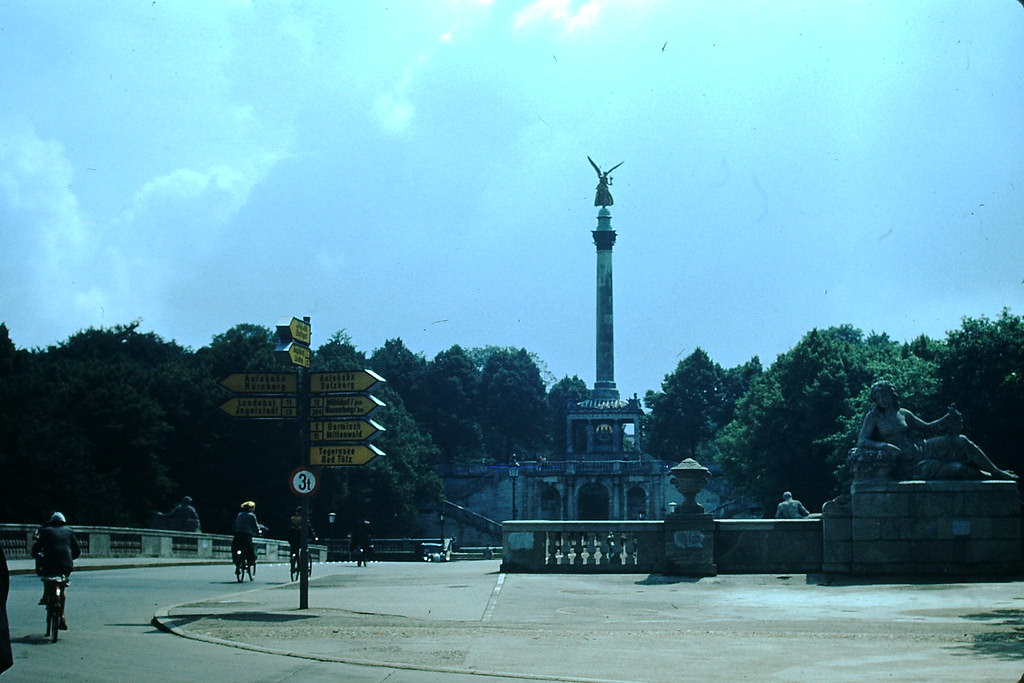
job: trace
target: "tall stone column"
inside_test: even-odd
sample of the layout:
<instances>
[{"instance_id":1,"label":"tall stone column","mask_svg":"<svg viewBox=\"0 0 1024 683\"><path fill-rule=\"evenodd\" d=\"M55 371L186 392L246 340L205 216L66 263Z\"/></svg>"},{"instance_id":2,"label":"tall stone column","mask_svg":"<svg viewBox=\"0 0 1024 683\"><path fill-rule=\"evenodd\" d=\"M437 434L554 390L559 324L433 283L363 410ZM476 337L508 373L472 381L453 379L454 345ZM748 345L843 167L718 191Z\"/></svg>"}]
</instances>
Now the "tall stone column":
<instances>
[{"instance_id":1,"label":"tall stone column","mask_svg":"<svg viewBox=\"0 0 1024 683\"><path fill-rule=\"evenodd\" d=\"M619 400L619 395L614 378L614 331L612 253L617 234L611 225L611 215L606 206L602 206L599 211L597 228L592 233L597 252L596 291L596 374L592 397L596 400Z\"/></svg>"}]
</instances>

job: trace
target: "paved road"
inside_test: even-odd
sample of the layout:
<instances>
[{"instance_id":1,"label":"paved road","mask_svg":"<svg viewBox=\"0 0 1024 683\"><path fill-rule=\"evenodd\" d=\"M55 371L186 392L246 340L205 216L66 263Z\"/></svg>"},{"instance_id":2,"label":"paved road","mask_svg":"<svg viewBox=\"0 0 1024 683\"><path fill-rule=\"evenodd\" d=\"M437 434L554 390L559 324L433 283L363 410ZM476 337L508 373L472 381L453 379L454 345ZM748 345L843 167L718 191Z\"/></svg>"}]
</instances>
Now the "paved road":
<instances>
[{"instance_id":1,"label":"paved road","mask_svg":"<svg viewBox=\"0 0 1024 683\"><path fill-rule=\"evenodd\" d=\"M181 633L319 659L435 672L439 681L459 672L537 680L633 681L637 682L718 681L1017 681L1024 670L1024 584L1009 582L945 583L826 583L821 577L749 575L684 580L642 575L583 576L579 575L500 574L497 562L462 562L447 564L385 563L359 569L348 565L312 581L308 610L298 610L294 587L271 588L172 607L160 614L164 622Z\"/></svg>"},{"instance_id":2,"label":"paved road","mask_svg":"<svg viewBox=\"0 0 1024 683\"><path fill-rule=\"evenodd\" d=\"M286 566L262 566L255 582L236 585L227 566L81 572L73 584L72 630L55 646L42 641L42 608L35 605L39 583L30 577L15 577L12 598L16 667L3 681L67 680L370 681L405 683L517 680L672 682L681 681L1018 681L1024 671L1024 584L1012 582L944 583L825 583L815 576L722 576L689 581L639 575L604 576L500 574L497 562L459 562L447 564L383 563L360 569L350 564L316 566L307 610L299 610L296 584L288 584ZM166 626L189 638L159 632L147 623L155 612Z\"/></svg>"},{"instance_id":3,"label":"paved road","mask_svg":"<svg viewBox=\"0 0 1024 683\"><path fill-rule=\"evenodd\" d=\"M430 683L438 680L435 672L402 671L272 655L178 637L155 628L150 620L161 606L196 600L217 600L219 596L243 596L255 588L271 588L288 583L287 565L261 565L253 584L236 585L230 565L214 566L161 567L76 572L69 592L68 617L71 627L55 645L44 638L44 608L36 604L41 593L39 581L30 574L13 576L8 605L15 660L14 667L0 676L2 683L37 683L41 681L129 682L232 681L275 681L379 683ZM488 679L456 676L455 683L472 683ZM297 606L297 590L290 588Z\"/></svg>"}]
</instances>

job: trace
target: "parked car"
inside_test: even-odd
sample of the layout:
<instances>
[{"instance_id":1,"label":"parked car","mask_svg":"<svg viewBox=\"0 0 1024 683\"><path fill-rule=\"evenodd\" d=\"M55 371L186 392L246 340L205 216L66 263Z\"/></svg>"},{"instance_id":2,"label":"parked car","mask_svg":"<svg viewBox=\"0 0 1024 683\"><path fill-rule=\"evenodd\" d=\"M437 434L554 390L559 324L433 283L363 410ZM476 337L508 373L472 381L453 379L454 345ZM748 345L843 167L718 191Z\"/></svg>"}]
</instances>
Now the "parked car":
<instances>
[{"instance_id":1,"label":"parked car","mask_svg":"<svg viewBox=\"0 0 1024 683\"><path fill-rule=\"evenodd\" d=\"M440 542L435 543L431 542L420 542L419 556L426 562L447 562L450 558L450 554Z\"/></svg>"}]
</instances>

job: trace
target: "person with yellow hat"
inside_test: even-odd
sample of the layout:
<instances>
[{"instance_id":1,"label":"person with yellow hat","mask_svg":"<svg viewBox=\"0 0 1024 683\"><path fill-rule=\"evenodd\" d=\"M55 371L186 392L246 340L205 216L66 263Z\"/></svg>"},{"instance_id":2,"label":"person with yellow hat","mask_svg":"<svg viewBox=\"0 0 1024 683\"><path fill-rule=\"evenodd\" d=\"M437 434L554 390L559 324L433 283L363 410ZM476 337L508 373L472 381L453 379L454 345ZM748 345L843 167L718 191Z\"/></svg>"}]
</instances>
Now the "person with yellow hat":
<instances>
[{"instance_id":1,"label":"person with yellow hat","mask_svg":"<svg viewBox=\"0 0 1024 683\"><path fill-rule=\"evenodd\" d=\"M254 511L256 503L248 499L241 504L241 508L234 521L232 531L234 535L232 542L232 556L240 548L251 565L255 565L256 557L252 541L253 537L261 534L264 528L258 521Z\"/></svg>"}]
</instances>

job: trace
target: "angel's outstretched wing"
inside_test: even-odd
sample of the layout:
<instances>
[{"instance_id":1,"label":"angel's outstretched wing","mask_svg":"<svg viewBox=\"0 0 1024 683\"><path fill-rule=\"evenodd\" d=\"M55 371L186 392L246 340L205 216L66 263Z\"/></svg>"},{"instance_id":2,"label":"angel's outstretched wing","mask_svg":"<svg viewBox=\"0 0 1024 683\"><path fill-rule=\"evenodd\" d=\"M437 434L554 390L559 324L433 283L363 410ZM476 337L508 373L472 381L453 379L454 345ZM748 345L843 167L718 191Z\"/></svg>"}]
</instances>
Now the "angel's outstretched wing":
<instances>
[{"instance_id":1,"label":"angel's outstretched wing","mask_svg":"<svg viewBox=\"0 0 1024 683\"><path fill-rule=\"evenodd\" d=\"M609 174L623 164L625 162L620 162L620 163L614 166L605 173Z\"/></svg>"},{"instance_id":2,"label":"angel's outstretched wing","mask_svg":"<svg viewBox=\"0 0 1024 683\"><path fill-rule=\"evenodd\" d=\"M601 174L601 170L600 169L592 159L587 155L588 160L593 167L597 173L600 178Z\"/></svg>"}]
</instances>

